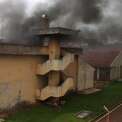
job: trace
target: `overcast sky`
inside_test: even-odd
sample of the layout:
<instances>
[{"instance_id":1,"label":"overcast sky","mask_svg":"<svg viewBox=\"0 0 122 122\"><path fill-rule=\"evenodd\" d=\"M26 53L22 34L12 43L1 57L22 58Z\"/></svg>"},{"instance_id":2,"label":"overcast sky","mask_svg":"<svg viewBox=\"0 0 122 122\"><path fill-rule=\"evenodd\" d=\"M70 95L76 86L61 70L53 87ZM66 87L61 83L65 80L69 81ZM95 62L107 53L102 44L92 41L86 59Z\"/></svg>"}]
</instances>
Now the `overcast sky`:
<instances>
[{"instance_id":1,"label":"overcast sky","mask_svg":"<svg viewBox=\"0 0 122 122\"><path fill-rule=\"evenodd\" d=\"M47 3L48 0L24 0L29 4L26 4L30 7L32 7L41 2L42 3Z\"/></svg>"},{"instance_id":2,"label":"overcast sky","mask_svg":"<svg viewBox=\"0 0 122 122\"><path fill-rule=\"evenodd\" d=\"M53 4L54 2L54 0L53 0L49 2L49 0L23 0L26 2L24 3L28 3L25 5L27 5L29 10L31 10L34 6L38 4L38 3L47 4L47 6ZM6 0L0 0L0 2L4 2Z\"/></svg>"},{"instance_id":3,"label":"overcast sky","mask_svg":"<svg viewBox=\"0 0 122 122\"><path fill-rule=\"evenodd\" d=\"M27 10L30 14L34 9L34 7L40 3L41 4L45 4L43 5L45 9L46 8L47 8L55 4L56 2L57 1L59 0L24 0L26 2L27 8Z\"/></svg>"}]
</instances>

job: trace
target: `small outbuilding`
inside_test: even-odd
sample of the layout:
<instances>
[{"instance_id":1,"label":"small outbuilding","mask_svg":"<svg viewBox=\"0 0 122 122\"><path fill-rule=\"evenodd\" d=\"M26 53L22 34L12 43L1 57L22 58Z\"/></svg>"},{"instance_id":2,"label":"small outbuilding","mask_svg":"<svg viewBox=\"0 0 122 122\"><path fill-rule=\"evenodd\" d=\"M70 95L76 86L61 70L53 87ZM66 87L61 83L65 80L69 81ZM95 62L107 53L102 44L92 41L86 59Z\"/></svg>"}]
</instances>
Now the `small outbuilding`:
<instances>
[{"instance_id":1,"label":"small outbuilding","mask_svg":"<svg viewBox=\"0 0 122 122\"><path fill-rule=\"evenodd\" d=\"M79 61L78 75L77 90L80 91L88 89L94 88L94 73L95 69L90 65L83 60L82 57L83 56L80 56Z\"/></svg>"}]
</instances>

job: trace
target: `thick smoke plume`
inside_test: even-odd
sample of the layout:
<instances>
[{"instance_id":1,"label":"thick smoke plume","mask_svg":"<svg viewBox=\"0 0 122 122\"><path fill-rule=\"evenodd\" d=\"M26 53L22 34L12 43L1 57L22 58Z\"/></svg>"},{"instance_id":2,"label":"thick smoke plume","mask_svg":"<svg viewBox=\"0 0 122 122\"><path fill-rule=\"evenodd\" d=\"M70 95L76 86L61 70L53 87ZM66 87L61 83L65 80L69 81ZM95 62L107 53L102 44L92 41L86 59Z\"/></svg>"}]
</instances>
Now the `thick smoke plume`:
<instances>
[{"instance_id":1,"label":"thick smoke plume","mask_svg":"<svg viewBox=\"0 0 122 122\"><path fill-rule=\"evenodd\" d=\"M101 0L58 0L55 5L46 10L45 10L48 15L50 18L52 22L51 25L54 26L62 26L71 28L75 29L79 22L80 23L85 23L87 24L92 23L96 23L100 21L102 17L101 9L99 5L102 3ZM38 9L35 11L40 12L40 10ZM39 8L38 6L37 8Z\"/></svg>"},{"instance_id":2,"label":"thick smoke plume","mask_svg":"<svg viewBox=\"0 0 122 122\"><path fill-rule=\"evenodd\" d=\"M46 13L49 16L50 20L50 26L57 26L66 27L74 29L81 29L81 35L79 36L83 38L81 39L86 41L85 42L91 45L100 44L104 44L118 42L122 42L117 40L121 40L122 23L121 22L122 18L122 14L121 10L122 8L122 4L121 0L53 0L54 5L53 3L50 7L49 4L52 1L47 0L48 4L43 4L41 3L35 6L31 12L31 13L28 12L27 7L25 0L4 0L4 2L0 2L0 25L1 27L0 36L8 40L25 40L32 36L31 35L30 31L34 26L38 26L40 19L42 13ZM114 26L114 31L113 29Z\"/></svg>"},{"instance_id":3,"label":"thick smoke plume","mask_svg":"<svg viewBox=\"0 0 122 122\"><path fill-rule=\"evenodd\" d=\"M20 38L21 40L22 34L23 29L22 26L25 20L26 14L26 7L23 1L10 0L6 0L0 3L0 23L1 29L0 34L1 32L1 37L8 39L15 39Z\"/></svg>"},{"instance_id":4,"label":"thick smoke plume","mask_svg":"<svg viewBox=\"0 0 122 122\"><path fill-rule=\"evenodd\" d=\"M32 26L34 22L33 20L37 20L41 14L42 13L44 12L48 14L51 19L49 19L53 22L51 24L55 26L63 26L72 28L76 28L75 27L78 22L90 23L99 21L101 16L100 12L101 12L99 7L98 4L99 4L98 0L90 0L90 3L89 0L61 0L57 1L55 5L51 7L46 10L45 11L41 5L37 6L30 19L27 17L26 8L24 1L12 0L5 0L5 2L0 3L0 14L2 30L2 35L9 39L15 39L19 38L19 39L23 38L28 35L27 33L29 29L29 26ZM26 31L26 35L25 33Z\"/></svg>"}]
</instances>

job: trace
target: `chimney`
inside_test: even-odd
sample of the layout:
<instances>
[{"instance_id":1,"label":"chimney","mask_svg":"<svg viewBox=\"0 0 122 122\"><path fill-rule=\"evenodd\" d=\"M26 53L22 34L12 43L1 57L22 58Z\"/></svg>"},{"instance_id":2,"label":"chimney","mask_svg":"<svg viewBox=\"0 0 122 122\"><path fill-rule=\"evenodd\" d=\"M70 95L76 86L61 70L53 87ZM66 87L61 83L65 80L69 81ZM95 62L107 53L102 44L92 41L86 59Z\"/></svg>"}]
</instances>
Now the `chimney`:
<instances>
[{"instance_id":1,"label":"chimney","mask_svg":"<svg viewBox=\"0 0 122 122\"><path fill-rule=\"evenodd\" d=\"M49 20L47 15L46 14L42 14L40 24L40 29L45 30L49 28Z\"/></svg>"}]
</instances>

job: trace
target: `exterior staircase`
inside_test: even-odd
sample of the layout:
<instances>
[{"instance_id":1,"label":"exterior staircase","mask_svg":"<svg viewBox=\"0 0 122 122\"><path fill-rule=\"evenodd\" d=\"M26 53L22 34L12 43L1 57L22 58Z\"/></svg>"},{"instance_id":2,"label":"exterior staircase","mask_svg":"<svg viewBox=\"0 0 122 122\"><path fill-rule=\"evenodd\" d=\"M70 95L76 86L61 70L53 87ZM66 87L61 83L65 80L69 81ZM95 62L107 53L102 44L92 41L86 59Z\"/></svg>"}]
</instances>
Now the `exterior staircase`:
<instances>
[{"instance_id":1,"label":"exterior staircase","mask_svg":"<svg viewBox=\"0 0 122 122\"><path fill-rule=\"evenodd\" d=\"M51 86L49 85L40 90L41 89L37 89L36 94L36 98L39 100L43 101L49 98L50 97L54 97L58 98L64 96L68 91L73 89L74 85L74 80L71 78L67 78L66 81L63 82L61 86ZM42 64L39 64L37 68L37 75L45 75L50 72L53 71L61 71L65 70L68 66L70 64L73 62L74 62L74 55L69 53L68 53L61 59L59 59L49 60Z\"/></svg>"},{"instance_id":2,"label":"exterior staircase","mask_svg":"<svg viewBox=\"0 0 122 122\"><path fill-rule=\"evenodd\" d=\"M51 71L61 71L65 70L65 69L70 63L74 62L74 55L72 54L66 54L63 58L62 60L57 60L59 59L55 60L49 61L51 60L49 60L42 64L40 64L38 65L37 74L40 75L44 75Z\"/></svg>"},{"instance_id":3,"label":"exterior staircase","mask_svg":"<svg viewBox=\"0 0 122 122\"><path fill-rule=\"evenodd\" d=\"M49 98L50 97L56 97L56 98L64 96L69 90L73 89L74 83L73 79L72 78L68 78L61 86L54 87L52 86L48 86L44 88L40 91L39 88L36 92L36 95L38 100L42 100L43 101Z\"/></svg>"}]
</instances>

